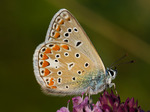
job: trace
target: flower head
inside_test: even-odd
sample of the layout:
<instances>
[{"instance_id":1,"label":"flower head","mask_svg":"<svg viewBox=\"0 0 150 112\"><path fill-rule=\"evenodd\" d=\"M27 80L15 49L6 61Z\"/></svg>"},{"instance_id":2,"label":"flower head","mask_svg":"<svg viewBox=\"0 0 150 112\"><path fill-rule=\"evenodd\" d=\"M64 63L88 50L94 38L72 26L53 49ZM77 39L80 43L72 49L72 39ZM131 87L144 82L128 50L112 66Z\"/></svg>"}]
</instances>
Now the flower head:
<instances>
[{"instance_id":1,"label":"flower head","mask_svg":"<svg viewBox=\"0 0 150 112\"><path fill-rule=\"evenodd\" d=\"M138 107L138 102L136 101L135 103L134 98L127 98L125 102L121 102L119 95L115 95L112 90L111 93L109 93L106 91L104 91L104 92L100 97L96 104L94 104L90 103L89 98L86 96L84 99L82 94L82 98L81 96L79 96L72 98L73 106L73 112L113 112L111 111L118 112L143 112L143 111L139 105ZM61 109L56 112L69 112L69 109L65 107L62 107Z\"/></svg>"},{"instance_id":2,"label":"flower head","mask_svg":"<svg viewBox=\"0 0 150 112\"><path fill-rule=\"evenodd\" d=\"M120 95L115 96L117 95L114 95L113 91L111 91L110 95L106 90L103 95L100 96L100 99L99 99L102 105L101 108L103 111L109 110L110 111L125 112L140 112L141 110L140 106L138 106L138 102L136 101L135 103L134 98L129 99L128 97L125 102L126 103L122 102L122 104L119 96Z\"/></svg>"},{"instance_id":3,"label":"flower head","mask_svg":"<svg viewBox=\"0 0 150 112\"><path fill-rule=\"evenodd\" d=\"M87 96L84 99L84 100L79 99L78 102L75 103L74 101L77 98L75 97L75 99L73 98L74 100L73 100L73 112L83 112L83 110L86 110L86 112L91 112L89 110L92 110L89 107L88 101L89 100ZM75 104L79 103L78 105ZM80 103L79 102L80 102Z\"/></svg>"}]
</instances>

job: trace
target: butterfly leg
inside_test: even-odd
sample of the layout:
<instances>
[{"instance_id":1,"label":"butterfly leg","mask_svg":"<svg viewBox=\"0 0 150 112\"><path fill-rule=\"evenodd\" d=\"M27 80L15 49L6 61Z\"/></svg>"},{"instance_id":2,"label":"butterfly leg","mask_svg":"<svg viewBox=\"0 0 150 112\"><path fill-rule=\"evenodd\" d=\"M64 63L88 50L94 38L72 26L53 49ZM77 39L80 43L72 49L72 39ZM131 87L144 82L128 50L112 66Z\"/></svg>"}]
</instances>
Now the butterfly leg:
<instances>
[{"instance_id":1,"label":"butterfly leg","mask_svg":"<svg viewBox=\"0 0 150 112\"><path fill-rule=\"evenodd\" d=\"M93 100L90 94L90 90L93 88L90 86L87 88L86 95L87 97L88 95L88 103L91 109L93 109L92 103L93 105Z\"/></svg>"},{"instance_id":2,"label":"butterfly leg","mask_svg":"<svg viewBox=\"0 0 150 112\"><path fill-rule=\"evenodd\" d=\"M86 96L89 95L89 96L88 96L90 100L90 93L91 86L89 86L86 91Z\"/></svg>"},{"instance_id":3,"label":"butterfly leg","mask_svg":"<svg viewBox=\"0 0 150 112\"><path fill-rule=\"evenodd\" d=\"M109 88L111 88L113 86L116 93L118 96L118 92L117 92L115 83L111 83L110 85L109 83Z\"/></svg>"}]
</instances>

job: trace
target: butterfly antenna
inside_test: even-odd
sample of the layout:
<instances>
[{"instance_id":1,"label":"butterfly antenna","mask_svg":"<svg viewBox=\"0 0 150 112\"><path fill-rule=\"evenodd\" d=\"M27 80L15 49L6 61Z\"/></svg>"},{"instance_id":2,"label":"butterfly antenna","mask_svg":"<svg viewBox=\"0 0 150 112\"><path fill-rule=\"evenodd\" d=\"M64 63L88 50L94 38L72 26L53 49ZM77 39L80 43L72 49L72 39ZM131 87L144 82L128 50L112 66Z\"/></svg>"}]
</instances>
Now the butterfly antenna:
<instances>
[{"instance_id":1,"label":"butterfly antenna","mask_svg":"<svg viewBox=\"0 0 150 112\"><path fill-rule=\"evenodd\" d=\"M130 60L132 61L124 62L120 63L111 67L111 68L115 67L115 69L120 65L128 64L136 62L134 60Z\"/></svg>"},{"instance_id":2,"label":"butterfly antenna","mask_svg":"<svg viewBox=\"0 0 150 112\"><path fill-rule=\"evenodd\" d=\"M109 68L110 68L114 67L114 63L115 64L121 60L128 56L127 52L126 54L121 57L112 63Z\"/></svg>"}]
</instances>

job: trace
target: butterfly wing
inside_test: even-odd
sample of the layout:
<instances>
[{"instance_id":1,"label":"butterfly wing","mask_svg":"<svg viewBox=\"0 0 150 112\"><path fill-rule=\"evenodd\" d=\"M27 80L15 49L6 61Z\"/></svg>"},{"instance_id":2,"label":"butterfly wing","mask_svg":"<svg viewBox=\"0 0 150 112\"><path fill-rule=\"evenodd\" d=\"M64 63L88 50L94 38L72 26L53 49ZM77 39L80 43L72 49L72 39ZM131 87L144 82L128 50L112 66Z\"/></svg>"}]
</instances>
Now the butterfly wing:
<instances>
[{"instance_id":1,"label":"butterfly wing","mask_svg":"<svg viewBox=\"0 0 150 112\"><path fill-rule=\"evenodd\" d=\"M65 9L62 9L56 13L51 22L46 37L45 42L58 41L66 42L69 41L68 43L76 48L88 56L98 67L100 69L105 73L105 68L102 61L99 56L97 52L92 44L90 40L79 23L78 22L69 11Z\"/></svg>"},{"instance_id":2,"label":"butterfly wing","mask_svg":"<svg viewBox=\"0 0 150 112\"><path fill-rule=\"evenodd\" d=\"M99 70L103 74L105 74L105 68L100 58L88 37L80 25L77 21L68 10L64 9L62 9L56 13L51 22L46 36L45 42L38 46L35 52L34 57L34 66L36 78L44 90L51 94L58 94L62 95L67 94L77 94L86 91L92 79L92 77L97 75Z\"/></svg>"}]
</instances>

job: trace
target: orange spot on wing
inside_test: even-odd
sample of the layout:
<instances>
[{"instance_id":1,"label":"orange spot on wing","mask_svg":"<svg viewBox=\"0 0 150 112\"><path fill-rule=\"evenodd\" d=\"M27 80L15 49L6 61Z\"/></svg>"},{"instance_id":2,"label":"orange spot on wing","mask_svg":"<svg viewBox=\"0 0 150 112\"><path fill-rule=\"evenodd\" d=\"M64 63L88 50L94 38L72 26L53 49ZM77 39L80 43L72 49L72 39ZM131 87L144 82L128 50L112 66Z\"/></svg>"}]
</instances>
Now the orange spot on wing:
<instances>
[{"instance_id":1,"label":"orange spot on wing","mask_svg":"<svg viewBox=\"0 0 150 112\"><path fill-rule=\"evenodd\" d=\"M49 87L50 86L54 85L54 81L52 81L49 83Z\"/></svg>"},{"instance_id":2,"label":"orange spot on wing","mask_svg":"<svg viewBox=\"0 0 150 112\"><path fill-rule=\"evenodd\" d=\"M50 65L50 63L46 61L43 61L42 67L45 67Z\"/></svg>"},{"instance_id":3,"label":"orange spot on wing","mask_svg":"<svg viewBox=\"0 0 150 112\"><path fill-rule=\"evenodd\" d=\"M69 49L68 45L64 45L66 44L62 45L61 46L61 47L67 50L69 50Z\"/></svg>"},{"instance_id":4,"label":"orange spot on wing","mask_svg":"<svg viewBox=\"0 0 150 112\"><path fill-rule=\"evenodd\" d=\"M60 50L60 47L59 46L55 44L54 48L53 46L52 49L52 50L56 51Z\"/></svg>"},{"instance_id":5,"label":"orange spot on wing","mask_svg":"<svg viewBox=\"0 0 150 112\"><path fill-rule=\"evenodd\" d=\"M53 82L54 78L51 78L50 81L49 86L53 86L54 84L54 80Z\"/></svg>"},{"instance_id":6,"label":"orange spot on wing","mask_svg":"<svg viewBox=\"0 0 150 112\"><path fill-rule=\"evenodd\" d=\"M60 27L61 26L57 25L56 31L60 31Z\"/></svg>"},{"instance_id":7,"label":"orange spot on wing","mask_svg":"<svg viewBox=\"0 0 150 112\"><path fill-rule=\"evenodd\" d=\"M49 75L50 71L47 69L45 69L44 72L44 76L45 76Z\"/></svg>"},{"instance_id":8,"label":"orange spot on wing","mask_svg":"<svg viewBox=\"0 0 150 112\"><path fill-rule=\"evenodd\" d=\"M51 53L51 49L49 48L47 48L44 53Z\"/></svg>"},{"instance_id":9,"label":"orange spot on wing","mask_svg":"<svg viewBox=\"0 0 150 112\"><path fill-rule=\"evenodd\" d=\"M50 87L53 89L54 89L58 88L55 86Z\"/></svg>"},{"instance_id":10,"label":"orange spot on wing","mask_svg":"<svg viewBox=\"0 0 150 112\"><path fill-rule=\"evenodd\" d=\"M43 58L41 59L45 60L48 59L48 56L45 54L43 54Z\"/></svg>"},{"instance_id":11,"label":"orange spot on wing","mask_svg":"<svg viewBox=\"0 0 150 112\"><path fill-rule=\"evenodd\" d=\"M59 23L60 24L64 24L64 20L62 18Z\"/></svg>"},{"instance_id":12,"label":"orange spot on wing","mask_svg":"<svg viewBox=\"0 0 150 112\"><path fill-rule=\"evenodd\" d=\"M60 35L57 31L54 36L54 38L58 38Z\"/></svg>"},{"instance_id":13,"label":"orange spot on wing","mask_svg":"<svg viewBox=\"0 0 150 112\"><path fill-rule=\"evenodd\" d=\"M50 81L54 80L54 78L51 78Z\"/></svg>"}]
</instances>

